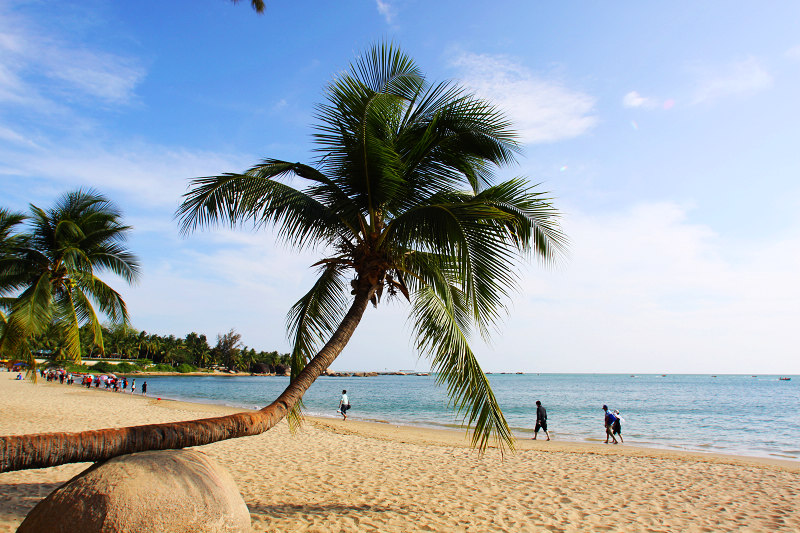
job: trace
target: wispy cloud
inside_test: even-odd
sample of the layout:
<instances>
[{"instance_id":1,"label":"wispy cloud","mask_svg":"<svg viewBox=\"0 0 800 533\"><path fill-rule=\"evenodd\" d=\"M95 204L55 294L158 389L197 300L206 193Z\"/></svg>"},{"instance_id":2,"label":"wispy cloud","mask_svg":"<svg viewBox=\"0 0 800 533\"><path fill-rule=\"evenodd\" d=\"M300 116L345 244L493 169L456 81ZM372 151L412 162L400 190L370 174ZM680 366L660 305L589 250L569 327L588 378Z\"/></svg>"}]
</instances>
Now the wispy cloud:
<instances>
[{"instance_id":1,"label":"wispy cloud","mask_svg":"<svg viewBox=\"0 0 800 533\"><path fill-rule=\"evenodd\" d=\"M85 103L114 105L127 104L135 100L135 88L145 76L145 69L137 58L92 49L84 45L72 42L68 33L58 34L38 27L36 21L28 19L6 7L0 6L0 102L29 106L45 112L53 106L53 101L70 102L80 101ZM50 106L41 107L42 102L47 102Z\"/></svg>"},{"instance_id":2,"label":"wispy cloud","mask_svg":"<svg viewBox=\"0 0 800 533\"><path fill-rule=\"evenodd\" d=\"M252 157L190 150L178 147L170 147L139 142L127 142L122 145L103 146L96 142L66 144L40 140L41 145L24 150L0 146L0 173L15 177L7 186L11 191L14 186L23 191L35 184L45 184L62 189L83 186L97 188L115 197L123 195L131 204L151 208L175 206L181 196L185 191L190 178L246 168Z\"/></svg>"},{"instance_id":3,"label":"wispy cloud","mask_svg":"<svg viewBox=\"0 0 800 533\"><path fill-rule=\"evenodd\" d=\"M0 140L9 141L9 142L30 147L37 147L36 143L27 137L10 128L4 126L0 123Z\"/></svg>"},{"instance_id":4,"label":"wispy cloud","mask_svg":"<svg viewBox=\"0 0 800 533\"><path fill-rule=\"evenodd\" d=\"M800 45L797 45L792 47L785 52L785 56L793 60L800 60Z\"/></svg>"},{"instance_id":5,"label":"wispy cloud","mask_svg":"<svg viewBox=\"0 0 800 533\"><path fill-rule=\"evenodd\" d=\"M754 94L772 86L773 78L755 57L750 57L718 68L704 69L699 73L697 86L694 92L693 103L697 104L717 101L724 98Z\"/></svg>"},{"instance_id":6,"label":"wispy cloud","mask_svg":"<svg viewBox=\"0 0 800 533\"><path fill-rule=\"evenodd\" d=\"M519 134L522 142L529 143L549 142L573 138L584 134L596 124L598 119L593 113L595 98L585 93L567 88L561 81L537 76L525 67L505 57L482 54L462 53L452 61L452 65L461 71L459 76L463 83L475 90L480 95L487 98L508 114Z\"/></svg>"},{"instance_id":7,"label":"wispy cloud","mask_svg":"<svg viewBox=\"0 0 800 533\"><path fill-rule=\"evenodd\" d=\"M376 4L378 11L384 18L389 25L393 22L396 15L396 9L389 0L376 0Z\"/></svg>"},{"instance_id":8,"label":"wispy cloud","mask_svg":"<svg viewBox=\"0 0 800 533\"><path fill-rule=\"evenodd\" d=\"M747 254L730 254L725 238L708 225L692 221L692 211L676 203L639 203L616 212L596 214L574 209L564 221L564 229L571 239L569 264L553 271L534 270L526 279L523 296L515 301L514 311L494 349L490 369L513 366L516 354L529 353L531 336L537 339L535 363L521 370L546 372L575 367L587 372L798 372L800 367L791 349L800 339L793 324L800 320L800 286L795 279L800 263L800 234L797 227L773 238L738 243ZM592 353L594 362L587 362L586 353Z\"/></svg>"},{"instance_id":9,"label":"wispy cloud","mask_svg":"<svg viewBox=\"0 0 800 533\"><path fill-rule=\"evenodd\" d=\"M623 98L622 102L624 107L631 108L652 108L657 107L658 103L654 99L641 96L637 91L629 91Z\"/></svg>"}]
</instances>

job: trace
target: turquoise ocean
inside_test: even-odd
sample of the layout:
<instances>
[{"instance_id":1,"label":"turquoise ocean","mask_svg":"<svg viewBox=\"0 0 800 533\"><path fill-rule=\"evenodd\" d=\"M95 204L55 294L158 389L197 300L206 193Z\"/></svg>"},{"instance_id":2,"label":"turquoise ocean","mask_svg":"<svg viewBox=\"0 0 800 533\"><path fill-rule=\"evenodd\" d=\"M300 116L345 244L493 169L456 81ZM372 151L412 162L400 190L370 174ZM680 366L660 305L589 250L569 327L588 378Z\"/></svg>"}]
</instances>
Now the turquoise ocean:
<instances>
[{"instance_id":1,"label":"turquoise ocean","mask_svg":"<svg viewBox=\"0 0 800 533\"><path fill-rule=\"evenodd\" d=\"M597 442L604 440L602 404L619 410L623 419L622 430L625 443L660 448L800 460L800 377L780 381L776 375L721 375L491 374L488 378L515 436L530 439L535 420L535 401L540 400L547 410L549 428L555 440ZM352 407L347 416L357 420L459 430L461 420L448 405L445 387L437 386L435 376L406 376L383 375L375 377L320 377L303 397L307 415L335 418L341 390L346 388ZM136 382L148 381L148 394L153 397L260 409L276 398L289 382L286 377L242 376L139 376Z\"/></svg>"}]
</instances>

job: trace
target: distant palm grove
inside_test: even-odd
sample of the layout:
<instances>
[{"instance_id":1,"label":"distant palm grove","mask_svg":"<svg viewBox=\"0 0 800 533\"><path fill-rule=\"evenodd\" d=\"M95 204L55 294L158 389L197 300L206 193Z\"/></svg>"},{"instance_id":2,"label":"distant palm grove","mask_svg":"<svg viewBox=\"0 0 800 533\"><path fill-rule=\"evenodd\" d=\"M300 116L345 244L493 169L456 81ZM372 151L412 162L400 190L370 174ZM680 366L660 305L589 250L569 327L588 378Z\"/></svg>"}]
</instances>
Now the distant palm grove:
<instances>
[{"instance_id":1,"label":"distant palm grove","mask_svg":"<svg viewBox=\"0 0 800 533\"><path fill-rule=\"evenodd\" d=\"M36 358L45 358L61 366L79 365L83 357L122 358L140 362L126 365L135 369L191 371L200 368L220 367L231 370L284 373L288 367L289 355L256 350L241 345L241 336L233 330L218 336L216 345L211 348L205 336L193 332L183 337L151 335L131 329L126 305L119 293L99 278L98 273L111 272L130 284L138 278L139 269L138 260L123 244L131 227L123 225L120 212L112 202L95 191L77 190L65 194L46 210L31 204L29 214L16 213L0 207L0 360L25 362L29 370L36 368ZM101 325L95 307L109 319L109 325Z\"/></svg>"},{"instance_id":2,"label":"distant palm grove","mask_svg":"<svg viewBox=\"0 0 800 533\"><path fill-rule=\"evenodd\" d=\"M216 345L210 346L206 335L192 332L183 337L153 334L120 325L102 327L105 350L104 354L92 341L92 334L87 327L81 328L81 352L85 358L121 359L126 361L116 366L123 371L139 370L191 372L201 369L221 369L247 372L284 374L289 368L290 353L281 354L276 351L259 351L241 344L240 335L234 330L218 335ZM60 340L56 328L51 328L46 332L34 337L31 343L36 356L46 358L56 363L65 361L60 349Z\"/></svg>"}]
</instances>

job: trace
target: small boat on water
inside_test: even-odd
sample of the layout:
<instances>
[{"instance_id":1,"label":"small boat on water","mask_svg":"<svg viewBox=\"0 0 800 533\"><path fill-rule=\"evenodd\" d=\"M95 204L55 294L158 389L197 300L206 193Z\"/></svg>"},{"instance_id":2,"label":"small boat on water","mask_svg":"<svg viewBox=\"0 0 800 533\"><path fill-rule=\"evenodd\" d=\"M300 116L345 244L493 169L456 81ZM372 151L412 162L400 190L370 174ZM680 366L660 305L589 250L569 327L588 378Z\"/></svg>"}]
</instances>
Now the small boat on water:
<instances>
[{"instance_id":1,"label":"small boat on water","mask_svg":"<svg viewBox=\"0 0 800 533\"><path fill-rule=\"evenodd\" d=\"M781 381L790 381L791 379L791 377L779 377L778 379Z\"/></svg>"}]
</instances>

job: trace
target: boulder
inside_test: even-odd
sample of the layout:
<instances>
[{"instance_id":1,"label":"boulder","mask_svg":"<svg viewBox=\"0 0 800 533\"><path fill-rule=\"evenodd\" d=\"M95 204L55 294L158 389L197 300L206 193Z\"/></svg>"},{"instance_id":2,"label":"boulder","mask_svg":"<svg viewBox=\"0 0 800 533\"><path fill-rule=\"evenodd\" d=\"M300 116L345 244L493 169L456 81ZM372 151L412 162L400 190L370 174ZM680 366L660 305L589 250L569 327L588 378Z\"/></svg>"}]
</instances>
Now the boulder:
<instances>
[{"instance_id":1,"label":"boulder","mask_svg":"<svg viewBox=\"0 0 800 533\"><path fill-rule=\"evenodd\" d=\"M117 457L94 465L63 485L34 507L17 530L21 533L65 533L69 532L102 533L138 532L181 533L197 532L212 533L251 532L249 511L230 474L204 453L193 449L178 450L150 451Z\"/></svg>"}]
</instances>

